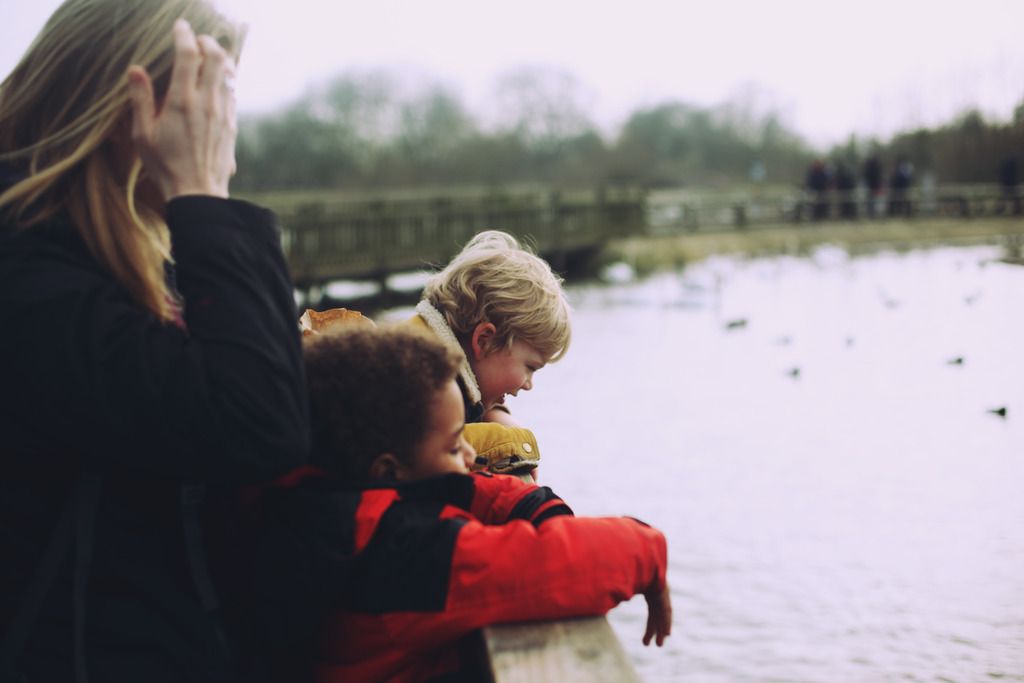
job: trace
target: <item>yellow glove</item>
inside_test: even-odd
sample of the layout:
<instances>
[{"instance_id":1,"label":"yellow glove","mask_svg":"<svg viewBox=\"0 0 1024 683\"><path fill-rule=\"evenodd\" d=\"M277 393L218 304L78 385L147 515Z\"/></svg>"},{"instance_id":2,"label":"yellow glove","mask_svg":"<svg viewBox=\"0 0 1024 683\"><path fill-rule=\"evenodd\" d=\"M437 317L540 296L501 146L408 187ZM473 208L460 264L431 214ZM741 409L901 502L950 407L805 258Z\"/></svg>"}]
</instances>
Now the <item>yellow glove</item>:
<instances>
[{"instance_id":1,"label":"yellow glove","mask_svg":"<svg viewBox=\"0 0 1024 683\"><path fill-rule=\"evenodd\" d=\"M529 472L538 466L540 458L539 448L534 435L530 430L519 427L511 427L495 423L484 422L467 424L465 428L465 437L477 453L477 466L473 469L477 471L484 469L496 474L514 474L527 481L532 482Z\"/></svg>"}]
</instances>

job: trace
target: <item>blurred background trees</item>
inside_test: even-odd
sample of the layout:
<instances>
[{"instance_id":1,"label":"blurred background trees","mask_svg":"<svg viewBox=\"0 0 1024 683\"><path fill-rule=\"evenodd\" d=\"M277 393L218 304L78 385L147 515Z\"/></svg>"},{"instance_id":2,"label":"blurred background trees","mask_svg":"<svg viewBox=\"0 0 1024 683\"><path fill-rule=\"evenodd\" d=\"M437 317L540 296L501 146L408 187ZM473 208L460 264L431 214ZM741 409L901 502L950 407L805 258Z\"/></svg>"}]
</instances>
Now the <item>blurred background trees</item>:
<instances>
[{"instance_id":1,"label":"blurred background trees","mask_svg":"<svg viewBox=\"0 0 1024 683\"><path fill-rule=\"evenodd\" d=\"M406 88L397 76L384 72L341 75L276 112L242 118L239 132L237 189L243 191L294 190L371 190L449 186L496 186L529 183L557 187L589 187L605 184L629 184L650 187L725 187L741 184L800 185L809 164L818 157L859 170L868 154L879 154L887 171L902 157L913 163L919 174L941 183L996 183L999 165L1009 154L1024 158L1024 99L1010 121L990 121L972 109L941 128L907 131L884 141L852 138L828 150L814 149L790 128L781 112L755 105L753 95L743 93L716 107L701 107L674 100L636 109L617 131L602 130L588 117L588 96L570 74L535 66L509 72L495 84L492 119L486 122L464 104L457 92L438 82Z\"/></svg>"}]
</instances>

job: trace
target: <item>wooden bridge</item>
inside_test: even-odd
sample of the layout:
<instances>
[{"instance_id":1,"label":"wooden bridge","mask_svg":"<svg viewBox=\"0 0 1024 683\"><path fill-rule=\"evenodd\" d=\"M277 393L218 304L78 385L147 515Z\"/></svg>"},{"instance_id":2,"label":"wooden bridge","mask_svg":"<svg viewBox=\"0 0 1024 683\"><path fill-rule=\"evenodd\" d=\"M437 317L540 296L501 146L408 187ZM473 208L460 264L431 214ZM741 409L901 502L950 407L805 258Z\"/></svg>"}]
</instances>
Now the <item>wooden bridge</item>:
<instances>
[{"instance_id":1,"label":"wooden bridge","mask_svg":"<svg viewBox=\"0 0 1024 683\"><path fill-rule=\"evenodd\" d=\"M445 196L358 198L336 197L324 192L286 201L279 196L251 197L277 211L283 223L283 244L297 288L306 291L340 279L385 281L389 275L443 265L475 234L486 229L500 229L520 237L563 274L614 239L632 236L745 229L763 225L799 225L825 221L849 221L881 218L947 217L964 220L977 216L1014 215L1021 212L1022 194L1009 195L994 185L916 187L897 199L891 196L869 197L861 191L813 195L798 188L644 191L632 187L568 192L455 193Z\"/></svg>"},{"instance_id":2,"label":"wooden bridge","mask_svg":"<svg viewBox=\"0 0 1024 683\"><path fill-rule=\"evenodd\" d=\"M485 229L501 229L522 239L557 268L568 267L573 259L598 249L612 239L642 232L645 222L644 193L633 188L567 193L492 194L472 197L406 198L366 201L320 201L300 203L290 207L276 206L272 199L265 203L279 213L283 226L282 241L296 285L303 290L339 279L384 279L389 274L422 269L431 265L444 265L474 235Z\"/></svg>"}]
</instances>

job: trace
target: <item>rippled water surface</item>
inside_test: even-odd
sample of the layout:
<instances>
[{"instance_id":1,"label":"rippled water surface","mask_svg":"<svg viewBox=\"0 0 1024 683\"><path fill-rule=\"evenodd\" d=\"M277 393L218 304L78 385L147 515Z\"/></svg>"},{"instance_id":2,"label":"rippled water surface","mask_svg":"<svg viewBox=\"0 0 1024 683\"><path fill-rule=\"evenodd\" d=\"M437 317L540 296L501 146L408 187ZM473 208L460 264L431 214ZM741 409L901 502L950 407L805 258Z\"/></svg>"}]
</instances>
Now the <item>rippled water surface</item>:
<instances>
[{"instance_id":1,"label":"rippled water surface","mask_svg":"<svg viewBox=\"0 0 1024 683\"><path fill-rule=\"evenodd\" d=\"M566 359L538 373L534 390L512 400L514 415L537 433L543 452L542 478L583 514L632 514L666 531L676 628L664 649L644 648L640 643L646 611L641 598L615 609L610 618L646 681L1024 681L1024 267L998 263L999 251L988 247L943 249L852 258L836 248L822 248L810 258L716 259L634 283L570 288L576 312L573 347ZM987 411L1007 407L1006 419Z\"/></svg>"}]
</instances>

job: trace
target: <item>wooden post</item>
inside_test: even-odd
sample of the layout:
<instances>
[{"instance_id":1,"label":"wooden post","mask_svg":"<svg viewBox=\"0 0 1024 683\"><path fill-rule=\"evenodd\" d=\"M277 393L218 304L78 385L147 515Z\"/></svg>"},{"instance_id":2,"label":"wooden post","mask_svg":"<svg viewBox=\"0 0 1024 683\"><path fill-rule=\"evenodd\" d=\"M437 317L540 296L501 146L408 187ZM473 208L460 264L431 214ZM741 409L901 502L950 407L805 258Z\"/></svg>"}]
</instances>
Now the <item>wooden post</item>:
<instances>
[{"instance_id":1,"label":"wooden post","mask_svg":"<svg viewBox=\"0 0 1024 683\"><path fill-rule=\"evenodd\" d=\"M608 683L640 683L640 679L605 617L595 617L546 622L494 626L483 629L483 633L490 670L494 683L563 683L567 682Z\"/></svg>"},{"instance_id":2,"label":"wooden post","mask_svg":"<svg viewBox=\"0 0 1024 683\"><path fill-rule=\"evenodd\" d=\"M547 204L547 223L544 227L547 232L547 237L551 256L548 261L556 273L564 273L566 264L563 238L564 216L561 193L555 189L549 193Z\"/></svg>"},{"instance_id":3,"label":"wooden post","mask_svg":"<svg viewBox=\"0 0 1024 683\"><path fill-rule=\"evenodd\" d=\"M308 280L313 279L313 271L317 261L320 232L325 224L326 208L324 203L318 201L305 203L297 207L290 221L288 247L287 255L292 275L295 280Z\"/></svg>"},{"instance_id":4,"label":"wooden post","mask_svg":"<svg viewBox=\"0 0 1024 683\"><path fill-rule=\"evenodd\" d=\"M592 230L599 240L606 241L612 238L611 231L615 229L621 229L623 226L616 226L609 214L609 209L607 199L607 192L606 187L602 184L595 189L594 196L594 208L592 216L591 225ZM596 226L596 230L592 229Z\"/></svg>"},{"instance_id":5,"label":"wooden post","mask_svg":"<svg viewBox=\"0 0 1024 683\"><path fill-rule=\"evenodd\" d=\"M741 231L747 227L747 218L746 207L744 203L739 202L733 205L733 212L734 226Z\"/></svg>"}]
</instances>

